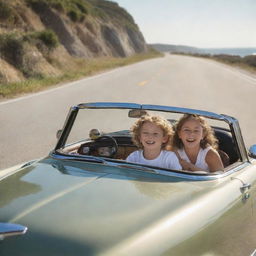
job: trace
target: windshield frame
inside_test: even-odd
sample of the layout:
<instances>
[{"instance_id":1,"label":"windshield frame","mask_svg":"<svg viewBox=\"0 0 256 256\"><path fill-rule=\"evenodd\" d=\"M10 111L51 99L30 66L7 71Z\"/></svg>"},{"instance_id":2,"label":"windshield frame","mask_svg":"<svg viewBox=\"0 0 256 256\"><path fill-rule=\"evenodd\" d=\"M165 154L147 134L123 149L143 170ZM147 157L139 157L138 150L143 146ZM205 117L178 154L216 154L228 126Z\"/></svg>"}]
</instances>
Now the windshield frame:
<instances>
[{"instance_id":1,"label":"windshield frame","mask_svg":"<svg viewBox=\"0 0 256 256\"><path fill-rule=\"evenodd\" d=\"M241 160L240 164L245 162L249 162L248 156L241 133L238 121L234 118L226 115L205 111L193 109L168 106L127 103L105 102L97 102L93 103L84 103L71 107L68 114L56 145L51 155L58 158L67 159L76 159L78 158L82 161L94 161L89 157L77 156L71 156L62 152L61 150L64 147L71 130L76 119L78 112L84 109L125 109L130 110L135 109L142 110L177 113L182 114L192 114L204 116L204 117L225 122L229 127L236 146L238 150L238 155ZM125 165L134 166L142 166L142 165L130 163L116 159L106 159L100 157L97 161L94 156L94 160L100 164L113 163L117 163L114 165L121 167ZM208 175L202 174L200 175L204 177L208 176L208 179L216 178L224 175L220 173L221 174L214 174ZM146 166L144 168L149 168L153 170L157 173L162 173L158 171L162 168ZM227 168L231 170L236 169L234 170L240 169L239 166L235 165L234 168ZM182 172L186 175L192 176L186 172ZM163 170L163 172L170 172L170 170ZM229 171L226 171L224 176L226 176ZM196 177L201 174L196 174L195 177Z\"/></svg>"}]
</instances>

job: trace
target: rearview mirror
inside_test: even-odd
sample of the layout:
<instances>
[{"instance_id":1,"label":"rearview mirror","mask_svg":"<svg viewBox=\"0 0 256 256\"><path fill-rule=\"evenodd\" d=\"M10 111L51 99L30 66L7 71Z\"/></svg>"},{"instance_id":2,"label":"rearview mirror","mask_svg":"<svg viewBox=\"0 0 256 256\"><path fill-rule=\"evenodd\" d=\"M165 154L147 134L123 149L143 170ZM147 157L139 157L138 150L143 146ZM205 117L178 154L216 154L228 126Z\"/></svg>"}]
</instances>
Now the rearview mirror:
<instances>
[{"instance_id":1,"label":"rearview mirror","mask_svg":"<svg viewBox=\"0 0 256 256\"><path fill-rule=\"evenodd\" d=\"M137 109L133 109L129 111L128 116L128 117L133 118L139 118L147 114L147 111L145 110Z\"/></svg>"}]
</instances>

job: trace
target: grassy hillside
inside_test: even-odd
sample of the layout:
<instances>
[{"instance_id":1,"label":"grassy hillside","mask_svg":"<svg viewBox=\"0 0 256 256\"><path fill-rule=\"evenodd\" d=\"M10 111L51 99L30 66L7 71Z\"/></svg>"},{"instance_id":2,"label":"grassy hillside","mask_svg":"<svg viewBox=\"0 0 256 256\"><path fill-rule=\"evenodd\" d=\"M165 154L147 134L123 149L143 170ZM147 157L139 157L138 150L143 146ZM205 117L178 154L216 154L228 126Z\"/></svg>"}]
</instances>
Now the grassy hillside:
<instances>
[{"instance_id":1,"label":"grassy hillside","mask_svg":"<svg viewBox=\"0 0 256 256\"><path fill-rule=\"evenodd\" d=\"M73 64L74 69L59 76L50 76L39 79L37 78L32 78L19 82L0 84L0 98L12 98L21 94L28 93L37 92L48 88L54 85L60 85L65 82L68 82L80 79L104 71L142 61L148 59L157 57L161 57L164 55L152 49L146 53L142 54L137 54L133 56L125 58L117 58L109 57L85 60L83 59L77 59L74 65Z\"/></svg>"},{"instance_id":2,"label":"grassy hillside","mask_svg":"<svg viewBox=\"0 0 256 256\"><path fill-rule=\"evenodd\" d=\"M37 91L55 84L73 80L104 70L161 55L158 51L149 50L143 37L132 17L127 11L114 2L102 0L0 0L0 97L5 98L29 92Z\"/></svg>"},{"instance_id":3,"label":"grassy hillside","mask_svg":"<svg viewBox=\"0 0 256 256\"><path fill-rule=\"evenodd\" d=\"M85 17L90 15L94 17L102 19L106 21L112 20L122 26L128 26L137 29L137 28L131 15L124 9L114 2L103 0L26 0L27 4L31 6L35 11L40 11L40 8L45 5L67 15L73 22L82 22L87 18Z\"/></svg>"}]
</instances>

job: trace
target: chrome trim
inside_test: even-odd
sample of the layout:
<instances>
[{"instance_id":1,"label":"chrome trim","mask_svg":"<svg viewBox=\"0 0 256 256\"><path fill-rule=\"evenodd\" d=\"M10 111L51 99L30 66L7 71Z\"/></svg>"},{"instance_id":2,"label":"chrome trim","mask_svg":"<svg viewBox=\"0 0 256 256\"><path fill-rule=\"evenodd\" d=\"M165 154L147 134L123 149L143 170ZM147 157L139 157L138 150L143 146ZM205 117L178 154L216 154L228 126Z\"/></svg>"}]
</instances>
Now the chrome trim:
<instances>
[{"instance_id":1,"label":"chrome trim","mask_svg":"<svg viewBox=\"0 0 256 256\"><path fill-rule=\"evenodd\" d=\"M86 108L91 109L95 109L100 108L98 109L111 108L129 109L140 109L142 105L134 103L130 103L114 102L93 102L91 103L82 103L77 105L76 107L78 107L80 109L84 109Z\"/></svg>"},{"instance_id":2,"label":"chrome trim","mask_svg":"<svg viewBox=\"0 0 256 256\"><path fill-rule=\"evenodd\" d=\"M67 116L64 124L63 127L62 131L55 147L55 151L56 150L60 148L63 147L71 130L75 120L78 113L79 108L76 106L72 106L74 107L71 107Z\"/></svg>"},{"instance_id":3,"label":"chrome trim","mask_svg":"<svg viewBox=\"0 0 256 256\"><path fill-rule=\"evenodd\" d=\"M203 116L214 119L226 120L226 118L222 115L211 112L198 110L196 109L183 108L170 106L152 105L141 105L142 107L142 109L149 110L154 110L166 112L170 112L183 114L195 114Z\"/></svg>"},{"instance_id":4,"label":"chrome trim","mask_svg":"<svg viewBox=\"0 0 256 256\"><path fill-rule=\"evenodd\" d=\"M239 124L238 120L234 119L231 125L230 126L233 131L234 135L233 133L235 142L236 143L239 150L240 157L241 161L247 161L249 162L248 154L245 146L243 138Z\"/></svg>"},{"instance_id":5,"label":"chrome trim","mask_svg":"<svg viewBox=\"0 0 256 256\"><path fill-rule=\"evenodd\" d=\"M250 256L256 256L256 249L255 249Z\"/></svg>"},{"instance_id":6,"label":"chrome trim","mask_svg":"<svg viewBox=\"0 0 256 256\"><path fill-rule=\"evenodd\" d=\"M180 113L180 114L184 113L200 115L208 118L223 121L228 123L234 141L236 145L241 162L249 162L249 158L244 142L238 120L235 118L227 115L221 114L217 114L213 112L204 111L195 109L183 108L178 107L157 105L141 104L132 103L112 102L93 102L89 103L82 103L75 106L71 107L68 115L66 119L60 139L59 139L55 148L55 151L65 146L66 141L75 120L77 114L80 109L115 109L113 108L122 109L139 109L156 111L165 112Z\"/></svg>"},{"instance_id":7,"label":"chrome trim","mask_svg":"<svg viewBox=\"0 0 256 256\"><path fill-rule=\"evenodd\" d=\"M32 160L27 162L20 167L21 169L29 166L33 164L38 160L36 159L34 160Z\"/></svg>"},{"instance_id":8,"label":"chrome trim","mask_svg":"<svg viewBox=\"0 0 256 256\"><path fill-rule=\"evenodd\" d=\"M31 165L38 161L38 159L36 159L31 161L30 161L26 163L18 164L9 168L2 170L0 170L0 181L20 171L24 168L26 168L26 167Z\"/></svg>"},{"instance_id":9,"label":"chrome trim","mask_svg":"<svg viewBox=\"0 0 256 256\"><path fill-rule=\"evenodd\" d=\"M231 170L224 172L213 174L203 173L205 174L197 173L196 175L192 173L186 173L182 171L171 171L173 170L168 171L152 168L152 171L154 171L156 175L157 174L172 177L185 179L197 181L204 181L215 180L226 177L235 173L239 171L249 165L251 164L247 163L240 163L242 164L238 166ZM117 163L112 163L113 166L121 167L122 169L122 163L121 165ZM125 163L124 167L128 168L127 167L129 163ZM141 166L140 169L137 170L140 171L142 170ZM135 169L136 171L136 168L132 168Z\"/></svg>"},{"instance_id":10,"label":"chrome trim","mask_svg":"<svg viewBox=\"0 0 256 256\"><path fill-rule=\"evenodd\" d=\"M0 223L0 240L2 240L9 236L13 236L22 235L26 233L28 229L28 228L19 224L9 223Z\"/></svg>"},{"instance_id":11,"label":"chrome trim","mask_svg":"<svg viewBox=\"0 0 256 256\"><path fill-rule=\"evenodd\" d=\"M197 109L183 108L171 106L156 105L150 104L125 103L115 102L94 102L90 103L81 103L74 107L76 107L80 109L87 109L85 108L92 109L116 108L125 109L137 109L152 110L166 112L181 113L194 114L201 115L208 118L221 120L225 121L229 123L232 122L233 118L229 116L221 114L217 114L213 112L198 110Z\"/></svg>"},{"instance_id":12,"label":"chrome trim","mask_svg":"<svg viewBox=\"0 0 256 256\"><path fill-rule=\"evenodd\" d=\"M156 168L148 166L144 166L137 164L127 162L120 160L102 159L102 162L99 162L100 158L96 162L94 157L91 161L80 156L72 156L68 155L68 156L57 154L54 151L49 155L53 158L59 160L64 160L68 161L68 160L72 161L72 160L84 162L88 161L89 163L102 164L105 166L111 166L119 168L125 168L135 170L133 171L148 172L153 173L157 175L172 177L185 179L197 181L204 181L215 180L226 177L235 173L252 164L248 162L240 163L236 163L232 166L229 167L227 171L223 172L216 172L215 174L207 173L199 173L195 174L191 172L187 173L183 171L173 170L156 169Z\"/></svg>"},{"instance_id":13,"label":"chrome trim","mask_svg":"<svg viewBox=\"0 0 256 256\"><path fill-rule=\"evenodd\" d=\"M92 162L99 163L103 164L107 162L104 158L100 157L85 155L72 155L61 153L56 153L53 151L51 152L50 152L49 156L55 159L68 160L76 160Z\"/></svg>"}]
</instances>

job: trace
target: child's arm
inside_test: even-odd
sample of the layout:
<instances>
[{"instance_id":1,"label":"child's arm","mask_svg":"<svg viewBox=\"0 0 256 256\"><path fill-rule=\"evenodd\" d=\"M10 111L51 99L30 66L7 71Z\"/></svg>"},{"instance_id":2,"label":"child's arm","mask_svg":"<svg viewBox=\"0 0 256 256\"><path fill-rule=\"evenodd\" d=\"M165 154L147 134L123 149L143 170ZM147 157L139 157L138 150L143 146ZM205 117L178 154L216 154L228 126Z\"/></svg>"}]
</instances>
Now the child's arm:
<instances>
[{"instance_id":1,"label":"child's arm","mask_svg":"<svg viewBox=\"0 0 256 256\"><path fill-rule=\"evenodd\" d=\"M209 167L210 171L211 172L220 171L224 169L224 167L221 159L220 156L217 151L210 149L212 150L209 150L206 156L205 160Z\"/></svg>"},{"instance_id":2,"label":"child's arm","mask_svg":"<svg viewBox=\"0 0 256 256\"><path fill-rule=\"evenodd\" d=\"M208 165L210 172L222 171L224 168L222 161L217 151L210 149L207 154L205 160ZM198 167L191 163L181 158L178 153L176 153L183 170L193 171L201 171L205 172L206 170L203 169Z\"/></svg>"},{"instance_id":3,"label":"child's arm","mask_svg":"<svg viewBox=\"0 0 256 256\"><path fill-rule=\"evenodd\" d=\"M206 170L200 168L195 166L195 165L181 158L178 152L176 150L175 152L176 156L177 156L179 161L182 168L182 170L193 171L201 171L205 172Z\"/></svg>"},{"instance_id":4,"label":"child's arm","mask_svg":"<svg viewBox=\"0 0 256 256\"><path fill-rule=\"evenodd\" d=\"M183 170L191 171L195 172L193 171L201 171L205 172L206 170L200 168L189 162L187 162L187 161L180 158L179 159L179 160Z\"/></svg>"}]
</instances>

